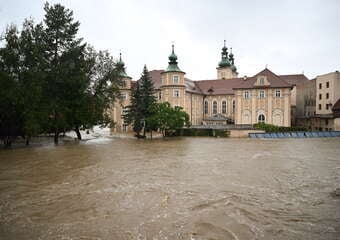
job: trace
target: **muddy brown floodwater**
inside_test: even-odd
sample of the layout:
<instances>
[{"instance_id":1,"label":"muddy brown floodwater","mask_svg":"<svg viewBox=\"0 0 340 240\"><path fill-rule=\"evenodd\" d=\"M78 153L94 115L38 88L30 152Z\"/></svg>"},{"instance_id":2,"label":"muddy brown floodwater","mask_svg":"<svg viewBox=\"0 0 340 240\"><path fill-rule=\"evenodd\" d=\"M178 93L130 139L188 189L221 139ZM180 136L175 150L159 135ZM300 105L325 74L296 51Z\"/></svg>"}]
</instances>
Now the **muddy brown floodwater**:
<instances>
[{"instance_id":1,"label":"muddy brown floodwater","mask_svg":"<svg viewBox=\"0 0 340 240\"><path fill-rule=\"evenodd\" d=\"M242 239L340 239L340 198L333 194L334 190L340 187L340 139L293 139L271 140L244 139L188 138L175 138L168 140L146 140L99 139L78 143L70 143L57 146L49 145L37 147L8 150L0 150L0 239L118 239Z\"/></svg>"}]
</instances>

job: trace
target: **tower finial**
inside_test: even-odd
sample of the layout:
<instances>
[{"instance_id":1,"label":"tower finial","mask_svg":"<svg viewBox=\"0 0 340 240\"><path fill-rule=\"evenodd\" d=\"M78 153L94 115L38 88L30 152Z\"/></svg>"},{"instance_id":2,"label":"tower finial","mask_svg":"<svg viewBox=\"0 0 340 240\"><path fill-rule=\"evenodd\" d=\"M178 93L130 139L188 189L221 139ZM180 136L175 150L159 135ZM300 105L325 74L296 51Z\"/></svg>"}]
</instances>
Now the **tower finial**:
<instances>
[{"instance_id":1,"label":"tower finial","mask_svg":"<svg viewBox=\"0 0 340 240\"><path fill-rule=\"evenodd\" d=\"M226 40L224 40L224 47L226 47Z\"/></svg>"},{"instance_id":2,"label":"tower finial","mask_svg":"<svg viewBox=\"0 0 340 240\"><path fill-rule=\"evenodd\" d=\"M172 53L174 53L174 41L172 41Z\"/></svg>"},{"instance_id":3,"label":"tower finial","mask_svg":"<svg viewBox=\"0 0 340 240\"><path fill-rule=\"evenodd\" d=\"M122 54L120 49L119 58L119 60L122 61L121 56Z\"/></svg>"}]
</instances>

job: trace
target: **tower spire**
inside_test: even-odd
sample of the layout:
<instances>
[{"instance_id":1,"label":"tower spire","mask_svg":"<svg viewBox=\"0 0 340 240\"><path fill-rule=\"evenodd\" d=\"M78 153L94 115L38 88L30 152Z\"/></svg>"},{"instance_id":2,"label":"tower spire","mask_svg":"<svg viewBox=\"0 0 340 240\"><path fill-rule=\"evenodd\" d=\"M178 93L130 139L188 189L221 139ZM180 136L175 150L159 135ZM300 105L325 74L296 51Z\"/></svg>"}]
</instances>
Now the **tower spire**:
<instances>
[{"instance_id":1,"label":"tower spire","mask_svg":"<svg viewBox=\"0 0 340 240\"><path fill-rule=\"evenodd\" d=\"M177 64L178 64L177 59L177 55L175 53L174 48L174 44L172 41L172 51L168 58L169 59L169 63L168 67L166 71L171 71L182 72L179 68Z\"/></svg>"},{"instance_id":2,"label":"tower spire","mask_svg":"<svg viewBox=\"0 0 340 240\"><path fill-rule=\"evenodd\" d=\"M126 74L125 65L125 64L122 59L122 54L120 49L119 58L119 59L117 63L116 62L116 66L119 71L120 78L121 77L130 78L132 77L130 77Z\"/></svg>"},{"instance_id":3,"label":"tower spire","mask_svg":"<svg viewBox=\"0 0 340 240\"><path fill-rule=\"evenodd\" d=\"M224 45L222 49L221 56L221 60L218 65L220 67L226 67L231 66L231 65L228 58L228 50L227 52L228 48L226 46L226 40L224 40Z\"/></svg>"}]
</instances>

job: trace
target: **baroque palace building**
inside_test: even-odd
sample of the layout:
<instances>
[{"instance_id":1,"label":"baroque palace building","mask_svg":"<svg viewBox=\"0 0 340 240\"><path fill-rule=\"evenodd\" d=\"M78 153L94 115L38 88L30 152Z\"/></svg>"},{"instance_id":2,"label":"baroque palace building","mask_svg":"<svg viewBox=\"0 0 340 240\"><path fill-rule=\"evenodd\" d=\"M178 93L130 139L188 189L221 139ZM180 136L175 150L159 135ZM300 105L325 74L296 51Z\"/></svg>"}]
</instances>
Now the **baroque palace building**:
<instances>
[{"instance_id":1,"label":"baroque palace building","mask_svg":"<svg viewBox=\"0 0 340 240\"><path fill-rule=\"evenodd\" d=\"M177 57L172 44L172 51L168 58L169 59L168 66L165 70L153 70L149 72L156 91L156 97L159 102L168 102L173 106L181 106L190 116L191 125L222 125L249 126L258 122L262 122L279 126L290 126L295 117L296 99L296 86L309 80L303 74L283 75L277 75L266 68L255 75L251 77L239 77L235 63L233 52L228 53L228 49L224 44L221 55L221 60L218 64L217 68L217 79L209 80L192 80L185 77L185 72L180 69L178 65ZM132 90L137 81L132 81L132 78L127 75L125 69L125 65L120 56L119 60L117 64L121 66L123 70L121 74L124 84L121 90L122 98L112 107L111 116L116 124L113 130L115 132L126 132L131 131L131 126L126 126L122 117L124 108L130 104Z\"/></svg>"}]
</instances>

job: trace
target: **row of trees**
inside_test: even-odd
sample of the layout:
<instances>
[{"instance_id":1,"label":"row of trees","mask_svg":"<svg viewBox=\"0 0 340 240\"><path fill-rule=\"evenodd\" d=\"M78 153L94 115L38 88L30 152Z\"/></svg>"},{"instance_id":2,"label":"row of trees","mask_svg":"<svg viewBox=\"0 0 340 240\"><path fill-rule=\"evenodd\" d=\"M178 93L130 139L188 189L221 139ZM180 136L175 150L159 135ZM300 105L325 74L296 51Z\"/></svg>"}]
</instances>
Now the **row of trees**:
<instances>
[{"instance_id":1,"label":"row of trees","mask_svg":"<svg viewBox=\"0 0 340 240\"><path fill-rule=\"evenodd\" d=\"M1 38L0 53L0 136L4 141L5 145L9 146L14 138L18 136L24 136L28 145L30 137L45 133L54 135L54 140L56 144L61 133L72 130L76 131L78 138L81 139L80 129L90 128L95 125L110 125L112 122L108 112L106 111L119 95L119 89L121 82L119 75L120 70L107 51L97 51L92 47L83 42L77 35L80 23L73 19L73 12L59 4L51 5L46 3L44 7L45 13L43 22L36 24L31 18L24 21L21 31L14 25L9 25Z\"/></svg>"},{"instance_id":2,"label":"row of trees","mask_svg":"<svg viewBox=\"0 0 340 240\"><path fill-rule=\"evenodd\" d=\"M167 102L157 103L156 99L154 86L146 66L144 66L143 72L141 78L137 83L132 92L131 105L127 107L124 117L125 123L132 125L137 138L145 138L146 132L150 132L152 137L152 131L160 131L165 136L169 131L183 127L184 125L189 126L189 115L179 107L173 107Z\"/></svg>"}]
</instances>

